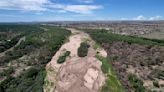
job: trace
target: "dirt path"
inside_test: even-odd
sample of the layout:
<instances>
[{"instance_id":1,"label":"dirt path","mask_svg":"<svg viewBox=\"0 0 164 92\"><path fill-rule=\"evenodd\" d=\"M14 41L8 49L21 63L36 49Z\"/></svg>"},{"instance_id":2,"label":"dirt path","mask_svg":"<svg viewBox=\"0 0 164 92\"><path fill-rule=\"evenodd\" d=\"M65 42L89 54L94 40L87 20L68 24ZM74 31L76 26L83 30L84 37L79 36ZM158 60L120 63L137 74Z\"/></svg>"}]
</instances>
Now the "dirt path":
<instances>
[{"instance_id":1,"label":"dirt path","mask_svg":"<svg viewBox=\"0 0 164 92\"><path fill-rule=\"evenodd\" d=\"M101 70L101 63L95 56L97 52L93 47L95 43L89 36L89 35L80 31L73 29L69 29L67 30L71 30L72 34L69 39L69 42L65 43L54 56L51 61L47 64L46 68L47 74L45 79L44 92L99 92L101 88L105 81L105 77ZM77 53L77 49L78 49L82 41L89 41L87 42L91 45L90 46L87 57L82 58L78 57ZM61 54L62 54L66 51L70 51L71 52L70 57L68 57L65 63L61 64L59 64L56 62ZM103 49L99 49L100 54L105 57L107 56L107 54Z\"/></svg>"},{"instance_id":2,"label":"dirt path","mask_svg":"<svg viewBox=\"0 0 164 92\"><path fill-rule=\"evenodd\" d=\"M20 38L19 40L14 46L7 50L1 53L0 52L0 57L3 57L5 54L6 53L13 50L13 49L19 45L21 45L19 44L23 41L25 41L25 37Z\"/></svg>"}]
</instances>

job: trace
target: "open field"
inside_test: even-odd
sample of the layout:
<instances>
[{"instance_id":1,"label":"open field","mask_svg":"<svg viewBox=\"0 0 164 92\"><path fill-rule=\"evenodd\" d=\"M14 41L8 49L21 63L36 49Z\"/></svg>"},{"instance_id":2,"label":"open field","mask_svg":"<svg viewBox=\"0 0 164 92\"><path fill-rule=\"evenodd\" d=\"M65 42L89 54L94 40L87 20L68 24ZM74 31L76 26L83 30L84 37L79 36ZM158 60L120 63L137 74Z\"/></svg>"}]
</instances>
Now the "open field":
<instances>
[{"instance_id":1,"label":"open field","mask_svg":"<svg viewBox=\"0 0 164 92\"><path fill-rule=\"evenodd\" d=\"M102 29L107 30L113 33L118 34L124 35L139 36L150 34L156 32L164 32L164 21L91 21L77 22L73 22L69 21L67 22L51 22L46 24L50 25L61 26L68 27L72 27L78 29L86 30L87 29Z\"/></svg>"},{"instance_id":2,"label":"open field","mask_svg":"<svg viewBox=\"0 0 164 92\"><path fill-rule=\"evenodd\" d=\"M164 39L164 32L153 32L153 33L142 35L142 37L153 39Z\"/></svg>"}]
</instances>

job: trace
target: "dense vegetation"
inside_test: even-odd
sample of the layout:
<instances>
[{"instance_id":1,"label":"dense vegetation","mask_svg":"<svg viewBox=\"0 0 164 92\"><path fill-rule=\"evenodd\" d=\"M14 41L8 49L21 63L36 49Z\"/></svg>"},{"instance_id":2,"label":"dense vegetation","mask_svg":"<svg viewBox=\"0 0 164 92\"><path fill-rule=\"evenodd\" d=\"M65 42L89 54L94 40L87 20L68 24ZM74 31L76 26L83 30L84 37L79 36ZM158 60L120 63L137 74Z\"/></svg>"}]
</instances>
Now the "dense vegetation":
<instances>
[{"instance_id":1,"label":"dense vegetation","mask_svg":"<svg viewBox=\"0 0 164 92\"><path fill-rule=\"evenodd\" d=\"M90 31L86 30L87 34L88 32L94 40L101 44L104 43L111 43L115 41L119 41L124 42L131 44L136 43L142 45L157 45L164 46L164 40L150 39L139 37L131 36L127 36L116 34L111 33L106 30L94 30Z\"/></svg>"},{"instance_id":2,"label":"dense vegetation","mask_svg":"<svg viewBox=\"0 0 164 92\"><path fill-rule=\"evenodd\" d=\"M11 63L11 66L12 68L0 72L1 79L3 79L3 80L0 84L0 92L43 92L43 88L42 88L44 80L45 74L44 66L49 62L51 58L61 46L65 41L65 40L71 33L71 32L64 29L59 28L55 27L47 26L41 26L48 30L45 31L41 29L38 29L41 31L31 32L30 33L25 35L25 41L23 41L16 47L11 51L10 51L4 54L6 55L2 57L0 57L1 61L0 64L1 66L0 67L8 67L8 64L13 62L14 60L14 64L19 65L17 66L13 66L13 68ZM15 76L12 75L15 73L15 69L20 68L21 68L20 64L22 64L27 68L22 71L19 75ZM32 26L28 26L32 28L34 27ZM19 59L23 57L25 59ZM31 30L28 28L27 28L27 29Z\"/></svg>"},{"instance_id":3,"label":"dense vegetation","mask_svg":"<svg viewBox=\"0 0 164 92\"><path fill-rule=\"evenodd\" d=\"M42 51L40 53L39 58L42 59L46 58L48 60L46 62L42 60L39 62L32 62L36 64L37 63L45 63L52 57L49 57L53 54L52 51L57 51L60 46L61 46L64 41L64 40L70 33L62 29L62 30L58 28L49 27L47 28L51 31L41 31L30 34L26 36L26 40L22 42L19 46L15 47L13 51L7 52L5 56L1 58L2 62L0 62L0 66L1 65L8 62L13 60L16 59L17 59L23 56L23 55L31 53L34 50L43 48L42 49ZM47 54L49 55L46 55L47 57L44 56L44 54ZM66 36L63 36L64 35ZM44 51L46 52L43 52Z\"/></svg>"},{"instance_id":4,"label":"dense vegetation","mask_svg":"<svg viewBox=\"0 0 164 92\"><path fill-rule=\"evenodd\" d=\"M36 25L0 25L0 32L22 32L26 31L28 32L35 31L39 31L43 29L40 29L40 27Z\"/></svg>"},{"instance_id":5,"label":"dense vegetation","mask_svg":"<svg viewBox=\"0 0 164 92\"><path fill-rule=\"evenodd\" d=\"M30 33L43 30L44 29L40 29L39 26L35 26L23 25L0 25L0 53L14 46L19 40L19 39L29 33Z\"/></svg>"},{"instance_id":6,"label":"dense vegetation","mask_svg":"<svg viewBox=\"0 0 164 92\"><path fill-rule=\"evenodd\" d=\"M20 76L15 78L11 76L7 76L7 78L3 81L1 82L0 87L0 92L43 92L42 90L42 86L44 82L45 72L45 71L41 69L37 69L33 67L32 67L26 71Z\"/></svg>"},{"instance_id":7,"label":"dense vegetation","mask_svg":"<svg viewBox=\"0 0 164 92\"><path fill-rule=\"evenodd\" d=\"M89 46L87 42L83 42L79 45L81 46L78 48L78 55L79 57L83 57L87 56L88 52L88 50Z\"/></svg>"},{"instance_id":8,"label":"dense vegetation","mask_svg":"<svg viewBox=\"0 0 164 92\"><path fill-rule=\"evenodd\" d=\"M2 41L1 39L0 48L0 53L14 46L19 40L23 35L19 35L15 37L14 37L10 40L4 40Z\"/></svg>"},{"instance_id":9,"label":"dense vegetation","mask_svg":"<svg viewBox=\"0 0 164 92\"><path fill-rule=\"evenodd\" d=\"M7 76L13 73L14 71L13 67L9 67L8 69L4 69L3 71L0 71L0 77Z\"/></svg>"},{"instance_id":10,"label":"dense vegetation","mask_svg":"<svg viewBox=\"0 0 164 92\"><path fill-rule=\"evenodd\" d=\"M61 55L57 61L57 63L59 63L60 64L65 62L66 58L70 55L70 51L66 51L62 56Z\"/></svg>"}]
</instances>

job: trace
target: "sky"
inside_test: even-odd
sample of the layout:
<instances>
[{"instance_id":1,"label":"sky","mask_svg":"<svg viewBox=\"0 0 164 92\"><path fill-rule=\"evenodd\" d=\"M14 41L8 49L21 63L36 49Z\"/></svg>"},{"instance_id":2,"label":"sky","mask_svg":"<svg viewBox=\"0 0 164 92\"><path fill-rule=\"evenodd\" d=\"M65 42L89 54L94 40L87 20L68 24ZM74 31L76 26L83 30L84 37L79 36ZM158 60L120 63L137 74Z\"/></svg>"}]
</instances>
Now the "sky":
<instances>
[{"instance_id":1,"label":"sky","mask_svg":"<svg viewBox=\"0 0 164 92\"><path fill-rule=\"evenodd\" d=\"M164 0L0 0L0 22L25 22L54 21L83 21L87 20L88 21L97 20L101 20L105 21L110 20L164 20Z\"/></svg>"}]
</instances>

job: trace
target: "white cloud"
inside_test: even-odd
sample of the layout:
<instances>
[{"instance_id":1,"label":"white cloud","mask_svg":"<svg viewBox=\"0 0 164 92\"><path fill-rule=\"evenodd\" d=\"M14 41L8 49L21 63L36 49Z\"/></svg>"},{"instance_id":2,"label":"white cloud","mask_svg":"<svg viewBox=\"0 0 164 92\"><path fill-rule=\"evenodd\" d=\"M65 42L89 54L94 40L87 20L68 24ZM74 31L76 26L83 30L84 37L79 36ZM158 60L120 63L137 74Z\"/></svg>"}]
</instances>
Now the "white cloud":
<instances>
[{"instance_id":1,"label":"white cloud","mask_svg":"<svg viewBox=\"0 0 164 92\"><path fill-rule=\"evenodd\" d=\"M162 20L163 17L161 16L153 16L155 17L150 17L149 20Z\"/></svg>"},{"instance_id":2,"label":"white cloud","mask_svg":"<svg viewBox=\"0 0 164 92\"><path fill-rule=\"evenodd\" d=\"M126 18L124 17L119 19L122 20L164 20L164 18L161 16L155 16L149 17L145 17L141 15L134 18Z\"/></svg>"},{"instance_id":3,"label":"white cloud","mask_svg":"<svg viewBox=\"0 0 164 92\"><path fill-rule=\"evenodd\" d=\"M143 15L139 15L141 16L137 16L136 18L133 18L133 20L163 20L163 17L161 16L156 16L148 17L144 17Z\"/></svg>"},{"instance_id":4,"label":"white cloud","mask_svg":"<svg viewBox=\"0 0 164 92\"><path fill-rule=\"evenodd\" d=\"M103 8L101 5L71 5L57 4L52 4L48 6L49 8L60 9L60 11L58 12L62 13L63 11L63 13L67 12L71 12L83 14L92 14L93 10L95 10Z\"/></svg>"},{"instance_id":5,"label":"white cloud","mask_svg":"<svg viewBox=\"0 0 164 92\"><path fill-rule=\"evenodd\" d=\"M14 15L4 14L0 14L0 17L4 17L2 18L6 17L10 17L15 18L19 17L19 18L24 16Z\"/></svg>"},{"instance_id":6,"label":"white cloud","mask_svg":"<svg viewBox=\"0 0 164 92\"><path fill-rule=\"evenodd\" d=\"M52 2L49 0L0 0L0 9L8 10L12 10L27 11L33 11L38 12L49 11L53 11L57 10L61 12L70 12L84 14L89 14L93 12L93 10L99 9L103 7L99 5L71 5L59 4ZM90 2L93 0L84 0L84 1L89 3Z\"/></svg>"},{"instance_id":7,"label":"white cloud","mask_svg":"<svg viewBox=\"0 0 164 92\"><path fill-rule=\"evenodd\" d=\"M140 15L135 18L132 19L134 20L146 20L146 18L142 15Z\"/></svg>"},{"instance_id":8,"label":"white cloud","mask_svg":"<svg viewBox=\"0 0 164 92\"><path fill-rule=\"evenodd\" d=\"M15 10L30 11L45 11L46 9L44 6L49 3L51 3L47 0L1 0L0 3L0 9Z\"/></svg>"},{"instance_id":9,"label":"white cloud","mask_svg":"<svg viewBox=\"0 0 164 92\"><path fill-rule=\"evenodd\" d=\"M95 1L93 0L79 0L79 2L86 3L93 3Z\"/></svg>"},{"instance_id":10,"label":"white cloud","mask_svg":"<svg viewBox=\"0 0 164 92\"><path fill-rule=\"evenodd\" d=\"M68 5L63 8L66 12L67 11L78 13L87 14L91 14L92 12L92 10L94 10L102 8L102 6L88 5Z\"/></svg>"}]
</instances>

